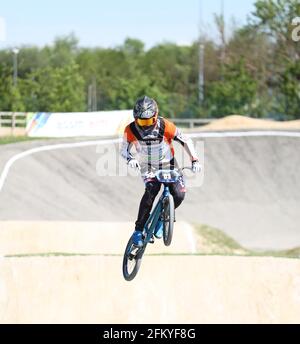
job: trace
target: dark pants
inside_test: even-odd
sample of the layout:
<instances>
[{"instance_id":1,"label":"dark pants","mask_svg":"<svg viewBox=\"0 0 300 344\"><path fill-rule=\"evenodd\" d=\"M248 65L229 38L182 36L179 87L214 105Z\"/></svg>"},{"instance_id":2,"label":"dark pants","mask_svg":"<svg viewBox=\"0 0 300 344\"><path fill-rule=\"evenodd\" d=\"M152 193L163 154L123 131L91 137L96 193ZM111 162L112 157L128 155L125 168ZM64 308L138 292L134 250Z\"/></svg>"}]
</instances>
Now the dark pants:
<instances>
[{"instance_id":1,"label":"dark pants","mask_svg":"<svg viewBox=\"0 0 300 344\"><path fill-rule=\"evenodd\" d=\"M136 230L142 231L148 219L155 199L159 192L161 188L161 183L156 180L152 181L146 182L146 187L145 192L141 201L139 209L138 218L135 224L136 226ZM184 200L186 191L184 181L182 176L177 182L178 183L170 184L169 188L172 195L174 199L175 208L178 208L183 201Z\"/></svg>"}]
</instances>

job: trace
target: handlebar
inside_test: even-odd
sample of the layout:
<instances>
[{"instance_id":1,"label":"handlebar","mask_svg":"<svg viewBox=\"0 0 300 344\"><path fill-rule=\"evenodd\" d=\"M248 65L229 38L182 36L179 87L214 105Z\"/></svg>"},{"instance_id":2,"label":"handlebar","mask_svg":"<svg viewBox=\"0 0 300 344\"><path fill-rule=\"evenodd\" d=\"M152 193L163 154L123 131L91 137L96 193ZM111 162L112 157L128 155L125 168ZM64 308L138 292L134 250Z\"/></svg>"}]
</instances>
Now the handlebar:
<instances>
[{"instance_id":1,"label":"handlebar","mask_svg":"<svg viewBox=\"0 0 300 344\"><path fill-rule=\"evenodd\" d=\"M158 181L162 182L163 183L175 183L182 174L182 173L185 169L192 170L192 168L190 167L182 167L184 168L170 170L166 169L156 171L154 174Z\"/></svg>"},{"instance_id":2,"label":"handlebar","mask_svg":"<svg viewBox=\"0 0 300 344\"><path fill-rule=\"evenodd\" d=\"M178 170L182 171L187 170L193 171L193 168L189 166L190 167L184 167Z\"/></svg>"}]
</instances>

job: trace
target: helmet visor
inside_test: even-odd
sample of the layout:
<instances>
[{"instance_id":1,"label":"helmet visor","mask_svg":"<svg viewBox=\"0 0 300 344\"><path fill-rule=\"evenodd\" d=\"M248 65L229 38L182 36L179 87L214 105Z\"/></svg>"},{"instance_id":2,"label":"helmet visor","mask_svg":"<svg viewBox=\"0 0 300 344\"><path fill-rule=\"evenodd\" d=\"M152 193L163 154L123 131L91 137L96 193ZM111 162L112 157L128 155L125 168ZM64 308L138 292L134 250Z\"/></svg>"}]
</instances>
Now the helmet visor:
<instances>
[{"instance_id":1,"label":"helmet visor","mask_svg":"<svg viewBox=\"0 0 300 344\"><path fill-rule=\"evenodd\" d=\"M155 124L157 120L157 116L153 117L149 119L137 119L137 124L141 127L147 127L151 126Z\"/></svg>"}]
</instances>

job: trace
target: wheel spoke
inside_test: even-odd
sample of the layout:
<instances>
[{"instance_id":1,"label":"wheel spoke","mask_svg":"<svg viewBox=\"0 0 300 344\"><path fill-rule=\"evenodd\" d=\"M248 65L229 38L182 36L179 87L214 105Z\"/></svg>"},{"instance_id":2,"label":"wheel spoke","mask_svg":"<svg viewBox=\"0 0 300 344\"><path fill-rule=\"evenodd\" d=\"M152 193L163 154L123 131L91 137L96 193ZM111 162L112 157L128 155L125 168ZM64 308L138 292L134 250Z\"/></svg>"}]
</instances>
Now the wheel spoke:
<instances>
[{"instance_id":1,"label":"wheel spoke","mask_svg":"<svg viewBox=\"0 0 300 344\"><path fill-rule=\"evenodd\" d=\"M128 275L129 273L130 275L133 271L136 265L136 261L134 258L133 260L129 260L127 266Z\"/></svg>"},{"instance_id":2,"label":"wheel spoke","mask_svg":"<svg viewBox=\"0 0 300 344\"><path fill-rule=\"evenodd\" d=\"M127 246L123 259L123 275L126 280L129 281L133 280L133 279L136 275L139 269L141 263L141 259L144 252L144 248L142 249L137 247L133 244L132 239L131 239Z\"/></svg>"}]
</instances>

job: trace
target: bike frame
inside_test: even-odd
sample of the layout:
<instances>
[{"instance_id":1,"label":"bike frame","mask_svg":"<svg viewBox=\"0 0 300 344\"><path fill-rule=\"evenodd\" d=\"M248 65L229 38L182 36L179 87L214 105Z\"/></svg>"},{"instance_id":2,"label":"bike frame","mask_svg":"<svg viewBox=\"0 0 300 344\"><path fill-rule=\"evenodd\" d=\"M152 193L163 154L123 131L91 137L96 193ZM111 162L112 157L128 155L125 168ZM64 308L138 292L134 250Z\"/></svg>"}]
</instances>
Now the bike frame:
<instances>
[{"instance_id":1,"label":"bike frame","mask_svg":"<svg viewBox=\"0 0 300 344\"><path fill-rule=\"evenodd\" d=\"M169 196L170 192L169 186L163 183L164 187L163 193L161 196L154 209L151 213L148 219L144 228L145 229L146 237L144 240L145 246L149 243L154 233L156 225L161 215L163 208L163 200L164 198Z\"/></svg>"},{"instance_id":2,"label":"bike frame","mask_svg":"<svg viewBox=\"0 0 300 344\"><path fill-rule=\"evenodd\" d=\"M154 209L151 212L149 217L144 228L144 233L145 231L146 237L144 238L144 242L143 251L147 245L151 240L153 236L155 229L155 228L163 209L163 202L164 198L169 196L170 195L170 191L169 184L171 184L175 182L176 181L170 181L167 183L161 182L163 183L160 183L164 185L164 189L162 194ZM192 169L189 167L185 167L179 170L181 171L181 172L186 169Z\"/></svg>"}]
</instances>

